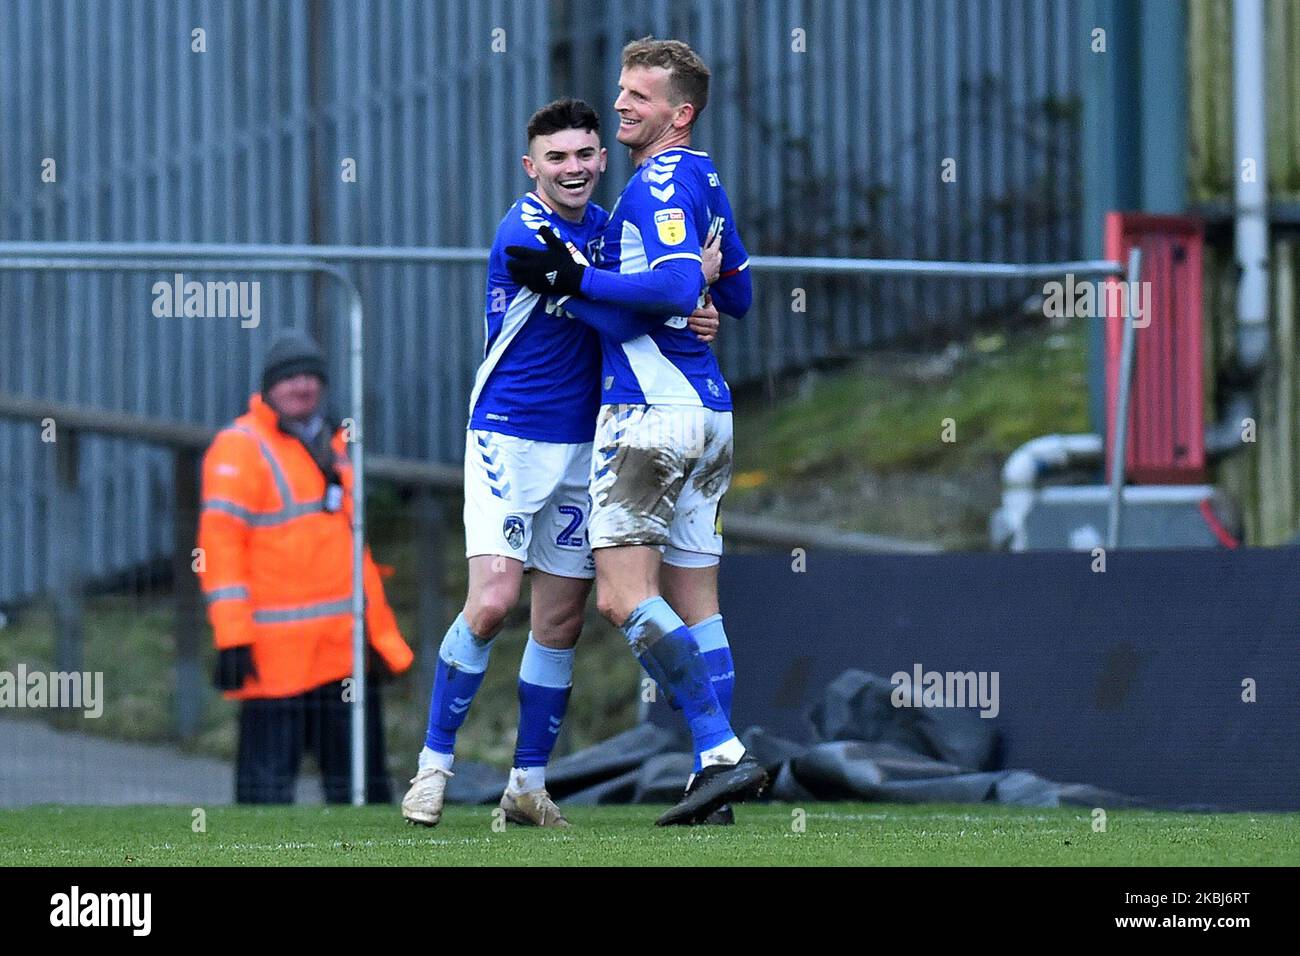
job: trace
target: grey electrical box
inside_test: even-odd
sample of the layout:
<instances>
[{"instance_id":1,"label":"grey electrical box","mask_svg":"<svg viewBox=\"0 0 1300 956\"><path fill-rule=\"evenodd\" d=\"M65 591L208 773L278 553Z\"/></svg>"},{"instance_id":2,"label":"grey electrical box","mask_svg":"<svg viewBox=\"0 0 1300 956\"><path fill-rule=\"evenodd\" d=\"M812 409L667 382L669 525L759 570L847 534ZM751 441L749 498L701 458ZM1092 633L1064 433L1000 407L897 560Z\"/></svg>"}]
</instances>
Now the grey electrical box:
<instances>
[{"instance_id":1,"label":"grey electrical box","mask_svg":"<svg viewBox=\"0 0 1300 956\"><path fill-rule=\"evenodd\" d=\"M1218 547L1223 545L1204 513L1203 503L1208 503L1214 521L1234 513L1230 502L1216 487L1205 485L1136 485L1125 487L1121 520L1120 546L1130 548ZM1043 487L1037 491L1024 520L1025 550L1061 549L1086 550L1106 546L1110 489L1103 485Z\"/></svg>"}]
</instances>

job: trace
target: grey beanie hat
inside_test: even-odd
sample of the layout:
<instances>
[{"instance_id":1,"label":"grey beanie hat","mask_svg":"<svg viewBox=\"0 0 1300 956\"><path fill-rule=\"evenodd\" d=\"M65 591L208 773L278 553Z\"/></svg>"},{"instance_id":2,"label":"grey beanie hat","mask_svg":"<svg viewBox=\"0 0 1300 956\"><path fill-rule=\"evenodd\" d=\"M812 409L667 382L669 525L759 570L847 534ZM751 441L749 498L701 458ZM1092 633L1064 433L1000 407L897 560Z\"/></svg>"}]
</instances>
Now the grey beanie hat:
<instances>
[{"instance_id":1,"label":"grey beanie hat","mask_svg":"<svg viewBox=\"0 0 1300 956\"><path fill-rule=\"evenodd\" d=\"M325 358L321 348L310 338L300 331L292 330L278 336L268 352L264 364L262 378L262 392L266 393L278 382L302 373L316 375L324 384L328 384Z\"/></svg>"}]
</instances>

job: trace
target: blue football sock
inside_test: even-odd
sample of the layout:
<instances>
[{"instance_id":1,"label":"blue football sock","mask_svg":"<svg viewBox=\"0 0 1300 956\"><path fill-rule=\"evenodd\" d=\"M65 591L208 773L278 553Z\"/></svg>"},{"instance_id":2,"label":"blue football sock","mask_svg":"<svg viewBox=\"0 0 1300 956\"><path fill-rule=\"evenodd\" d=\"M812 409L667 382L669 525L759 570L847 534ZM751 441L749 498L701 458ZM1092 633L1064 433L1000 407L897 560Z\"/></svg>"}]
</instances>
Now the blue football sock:
<instances>
[{"instance_id":1,"label":"blue football sock","mask_svg":"<svg viewBox=\"0 0 1300 956\"><path fill-rule=\"evenodd\" d=\"M559 734L571 691L574 650L548 648L536 642L530 633L520 664L519 679L520 715L513 768L545 767Z\"/></svg>"},{"instance_id":2,"label":"blue football sock","mask_svg":"<svg viewBox=\"0 0 1300 956\"><path fill-rule=\"evenodd\" d=\"M690 628L709 672L713 689L724 714L730 722L735 678L734 664L724 628L722 615L716 614L697 623ZM700 762L697 754L694 772L700 772Z\"/></svg>"},{"instance_id":3,"label":"blue football sock","mask_svg":"<svg viewBox=\"0 0 1300 956\"><path fill-rule=\"evenodd\" d=\"M712 688L708 670L690 631L662 597L655 596L637 606L622 627L634 652L649 675L664 687L680 704L692 735L696 756L735 736Z\"/></svg>"},{"instance_id":4,"label":"blue football sock","mask_svg":"<svg viewBox=\"0 0 1300 956\"><path fill-rule=\"evenodd\" d=\"M457 617L448 630L440 647L434 686L431 698L425 747L437 753L450 754L454 752L456 733L464 722L472 700L482 683L489 659L492 639L483 640L472 633L462 614Z\"/></svg>"}]
</instances>

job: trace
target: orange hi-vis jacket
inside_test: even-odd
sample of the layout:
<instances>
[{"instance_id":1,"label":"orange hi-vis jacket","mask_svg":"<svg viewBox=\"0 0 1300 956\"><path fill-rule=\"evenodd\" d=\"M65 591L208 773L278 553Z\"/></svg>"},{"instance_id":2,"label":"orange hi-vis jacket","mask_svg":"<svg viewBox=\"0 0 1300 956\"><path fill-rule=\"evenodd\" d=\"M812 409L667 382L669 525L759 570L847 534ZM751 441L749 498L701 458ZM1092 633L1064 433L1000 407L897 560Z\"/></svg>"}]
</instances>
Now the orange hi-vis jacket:
<instances>
[{"instance_id":1,"label":"orange hi-vis jacket","mask_svg":"<svg viewBox=\"0 0 1300 956\"><path fill-rule=\"evenodd\" d=\"M304 444L279 428L276 412L256 393L250 400L249 411L219 433L204 457L199 542L202 553L199 574L218 651L250 644L257 675L227 697L236 699L292 697L352 674L352 471L341 430L333 439L336 469L343 488L342 506L335 512L325 511L326 481ZM413 659L383 593L379 572L367 548L364 561L365 621L369 644L395 674L408 668Z\"/></svg>"}]
</instances>

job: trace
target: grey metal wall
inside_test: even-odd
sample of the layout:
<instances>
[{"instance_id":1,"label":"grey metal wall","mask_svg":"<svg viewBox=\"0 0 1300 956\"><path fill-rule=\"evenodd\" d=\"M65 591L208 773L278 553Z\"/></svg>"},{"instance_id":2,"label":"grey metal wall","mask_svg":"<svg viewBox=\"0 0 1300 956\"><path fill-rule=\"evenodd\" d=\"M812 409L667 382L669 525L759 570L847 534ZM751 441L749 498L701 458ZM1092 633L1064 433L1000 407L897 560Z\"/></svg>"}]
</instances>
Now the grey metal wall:
<instances>
[{"instance_id":1,"label":"grey metal wall","mask_svg":"<svg viewBox=\"0 0 1300 956\"><path fill-rule=\"evenodd\" d=\"M649 32L688 39L710 65L715 82L694 141L717 161L751 251L765 254L1044 261L1077 255L1078 62L1089 41L1074 3L1051 0L723 0L683 3L643 0L622 4L569 0L567 21L584 25L580 31L556 32L558 81L590 98L611 117L621 44ZM757 278L756 310L740 330L730 327L717 341L725 372L734 384L928 327L958 326L986 310L1012 301L1027 287L920 280L797 279L786 275ZM629 172L624 152L614 150L603 198L612 201ZM957 161L955 183L939 179L946 157ZM794 287L805 289L807 312L792 312Z\"/></svg>"},{"instance_id":2,"label":"grey metal wall","mask_svg":"<svg viewBox=\"0 0 1300 956\"><path fill-rule=\"evenodd\" d=\"M6 0L0 20L0 239L303 242L487 247L504 209L528 184L518 165L527 115L554 94L576 94L595 103L612 130L620 45L646 33L688 39L710 63L716 81L695 142L715 155L751 252L1004 260L1061 258L1076 255L1077 105L1073 75L1088 40L1069 0L628 0L484 0L337 0ZM187 274L187 278L247 278L261 281L262 325L243 330L234 319L157 319L150 314L151 284L168 275L87 276L0 273L0 392L49 397L161 417L220 424L243 409L261 355L279 327L309 324L334 352L336 382L345 382L339 304L327 283L307 278ZM482 347L482 266L358 267L368 317L369 443L384 453L458 460L468 388ZM1021 291L1003 286L759 276L755 312L719 339L724 369L735 384L906 333L961 323ZM92 534L86 546L94 574L158 555L169 539L170 465L163 454L128 442L91 439L86 447L82 478ZM45 577L45 507L54 454L33 428L0 422L0 603L40 591ZM599 198L611 204L630 169L610 135L612 161ZM944 158L957 161L955 183L939 180ZM45 157L57 162L57 182L40 181ZM805 289L807 311L791 311L794 287ZM194 28L206 30L206 52L191 51ZM356 160L357 182L343 182L341 162Z\"/></svg>"}]
</instances>

